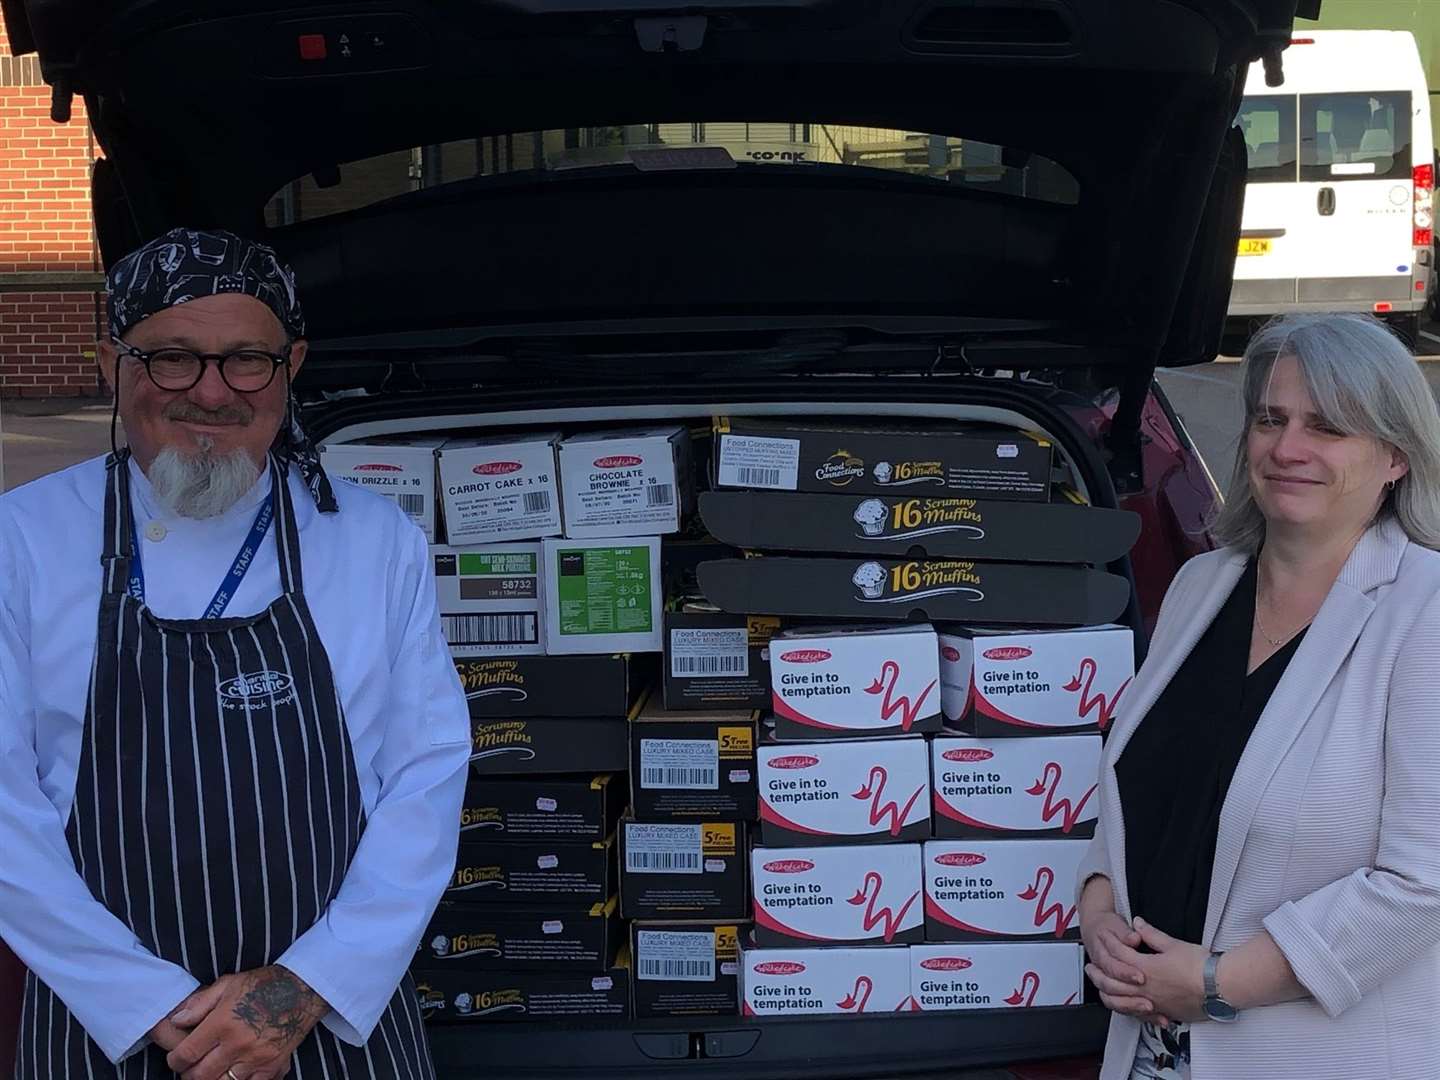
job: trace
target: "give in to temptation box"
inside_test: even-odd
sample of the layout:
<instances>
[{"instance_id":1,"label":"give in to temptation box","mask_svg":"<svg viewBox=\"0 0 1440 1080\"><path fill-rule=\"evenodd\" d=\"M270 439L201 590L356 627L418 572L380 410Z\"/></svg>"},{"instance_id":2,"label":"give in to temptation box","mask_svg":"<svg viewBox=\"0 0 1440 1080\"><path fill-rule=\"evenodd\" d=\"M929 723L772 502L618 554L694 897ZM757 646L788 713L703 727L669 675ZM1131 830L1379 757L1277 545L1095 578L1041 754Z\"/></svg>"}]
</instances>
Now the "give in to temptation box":
<instances>
[{"instance_id":1,"label":"give in to temptation box","mask_svg":"<svg viewBox=\"0 0 1440 1080\"><path fill-rule=\"evenodd\" d=\"M742 1016L753 1017L837 1014L892 1013L908 1010L910 993L909 949L902 947L838 948L789 947L777 948L752 948L744 944L741 954L739 991Z\"/></svg>"},{"instance_id":2,"label":"give in to temptation box","mask_svg":"<svg viewBox=\"0 0 1440 1080\"><path fill-rule=\"evenodd\" d=\"M1062 1006L1079 1004L1082 1000L1083 949L1080 944L1061 942L1008 942L1004 943L932 944L911 946L909 951L911 970L911 1007L913 1011L946 1011L975 1009Z\"/></svg>"},{"instance_id":3,"label":"give in to temptation box","mask_svg":"<svg viewBox=\"0 0 1440 1080\"><path fill-rule=\"evenodd\" d=\"M735 615L714 611L681 610L664 614L665 641L664 645L663 692L665 707L672 710L764 709L770 706L770 642L780 628L780 620L771 616Z\"/></svg>"},{"instance_id":4,"label":"give in to temptation box","mask_svg":"<svg viewBox=\"0 0 1440 1080\"><path fill-rule=\"evenodd\" d=\"M459 844L456 867L443 898L457 902L513 904L540 902L553 909L584 908L613 894L615 885L613 837L593 842L566 840L513 840L505 842L463 841Z\"/></svg>"},{"instance_id":5,"label":"give in to temptation box","mask_svg":"<svg viewBox=\"0 0 1440 1080\"><path fill-rule=\"evenodd\" d=\"M538 654L542 650L541 619L544 608L539 543L513 542L465 548L436 545L430 549L436 584L441 625L453 658L514 654Z\"/></svg>"},{"instance_id":6,"label":"give in to temptation box","mask_svg":"<svg viewBox=\"0 0 1440 1080\"><path fill-rule=\"evenodd\" d=\"M556 448L558 432L523 436L448 440L436 452L445 534L450 544L480 544L553 536L560 532L561 525Z\"/></svg>"},{"instance_id":7,"label":"give in to temptation box","mask_svg":"<svg viewBox=\"0 0 1440 1080\"><path fill-rule=\"evenodd\" d=\"M934 840L924 844L925 902L925 937L926 941L1047 940L1079 939L1080 931L1075 902L1077 875L1087 844L1072 840Z\"/></svg>"},{"instance_id":8,"label":"give in to temptation box","mask_svg":"<svg viewBox=\"0 0 1440 1080\"><path fill-rule=\"evenodd\" d=\"M660 578L660 541L657 536L610 540L547 540L542 543L545 611L542 640L547 654L604 653L624 652L659 653L663 647L662 620L663 594Z\"/></svg>"},{"instance_id":9,"label":"give in to temptation box","mask_svg":"<svg viewBox=\"0 0 1440 1080\"><path fill-rule=\"evenodd\" d=\"M939 736L931 743L935 828L936 837L1043 838L1088 838L1093 836L1098 812L1097 790L1102 740L1098 734L986 739Z\"/></svg>"},{"instance_id":10,"label":"give in to temptation box","mask_svg":"<svg viewBox=\"0 0 1440 1080\"><path fill-rule=\"evenodd\" d=\"M736 1015L738 1008L739 939L744 924L730 923L642 921L632 924L631 953L634 970L633 988L634 1011L636 1018Z\"/></svg>"},{"instance_id":11,"label":"give in to temptation box","mask_svg":"<svg viewBox=\"0 0 1440 1080\"><path fill-rule=\"evenodd\" d=\"M827 425L722 417L713 422L715 442L715 486L819 493L884 494L896 492L1044 502L1048 500L1052 478L1052 445L1036 434L995 426L950 427L933 430L853 425Z\"/></svg>"},{"instance_id":12,"label":"give in to temptation box","mask_svg":"<svg viewBox=\"0 0 1440 1080\"><path fill-rule=\"evenodd\" d=\"M750 855L756 941L762 945L810 944L824 942L839 944L905 944L924 940L920 844L874 844L849 847L755 848Z\"/></svg>"},{"instance_id":13,"label":"give in to temptation box","mask_svg":"<svg viewBox=\"0 0 1440 1080\"><path fill-rule=\"evenodd\" d=\"M479 719L472 721L471 770L480 775L523 775L553 773L625 772L629 766L629 723L624 719L603 718L534 717L518 719Z\"/></svg>"},{"instance_id":14,"label":"give in to temptation box","mask_svg":"<svg viewBox=\"0 0 1440 1080\"><path fill-rule=\"evenodd\" d=\"M689 430L681 426L652 428L639 428L573 435L560 442L559 452L565 535L572 538L625 537L676 533L695 504Z\"/></svg>"},{"instance_id":15,"label":"give in to temptation box","mask_svg":"<svg viewBox=\"0 0 1440 1080\"><path fill-rule=\"evenodd\" d=\"M429 1024L482 1024L499 1022L598 1017L624 1018L630 1016L630 971L621 963L601 974L584 973L442 969L413 972L422 1019Z\"/></svg>"},{"instance_id":16,"label":"give in to temptation box","mask_svg":"<svg viewBox=\"0 0 1440 1080\"><path fill-rule=\"evenodd\" d=\"M512 907L441 902L417 947L416 969L517 970L602 972L612 965L622 941L617 899L613 897L584 909L556 911L538 903Z\"/></svg>"},{"instance_id":17,"label":"give in to temptation box","mask_svg":"<svg viewBox=\"0 0 1440 1080\"><path fill-rule=\"evenodd\" d=\"M940 731L942 724L939 681L939 648L936 633L929 625L782 631L771 643L772 704L776 737L783 740L903 734Z\"/></svg>"},{"instance_id":18,"label":"give in to temptation box","mask_svg":"<svg viewBox=\"0 0 1440 1080\"><path fill-rule=\"evenodd\" d=\"M445 441L440 438L371 439L353 443L321 446L322 465L330 477L345 479L392 500L424 533L428 542L434 543L437 538L436 509L436 473L435 450Z\"/></svg>"},{"instance_id":19,"label":"give in to temptation box","mask_svg":"<svg viewBox=\"0 0 1440 1080\"><path fill-rule=\"evenodd\" d=\"M660 708L653 694L631 723L630 777L633 814L640 821L751 821L757 816L755 760L757 714L751 711L673 712Z\"/></svg>"},{"instance_id":20,"label":"give in to temptation box","mask_svg":"<svg viewBox=\"0 0 1440 1080\"><path fill-rule=\"evenodd\" d=\"M1129 627L1102 625L1070 630L1036 630L970 629L941 633L942 700L947 727L982 736L1054 734L1105 731L1134 674L1133 634Z\"/></svg>"},{"instance_id":21,"label":"give in to temptation box","mask_svg":"<svg viewBox=\"0 0 1440 1080\"><path fill-rule=\"evenodd\" d=\"M930 772L926 742L918 738L843 740L805 744L764 744L758 750L758 767L761 839L767 848L826 844L887 843L923 840L930 838Z\"/></svg>"},{"instance_id":22,"label":"give in to temptation box","mask_svg":"<svg viewBox=\"0 0 1440 1080\"><path fill-rule=\"evenodd\" d=\"M620 825L621 913L623 918L662 919L740 919L749 915L746 824L735 822L678 823L644 823L626 819Z\"/></svg>"},{"instance_id":23,"label":"give in to temptation box","mask_svg":"<svg viewBox=\"0 0 1440 1080\"><path fill-rule=\"evenodd\" d=\"M472 718L582 717L593 718L627 718L648 683L649 675L644 659L618 654L553 657L535 656L456 658L455 664Z\"/></svg>"},{"instance_id":24,"label":"give in to temptation box","mask_svg":"<svg viewBox=\"0 0 1440 1080\"><path fill-rule=\"evenodd\" d=\"M461 840L556 838L599 841L612 834L625 800L622 782L609 773L598 776L471 777L461 809Z\"/></svg>"}]
</instances>

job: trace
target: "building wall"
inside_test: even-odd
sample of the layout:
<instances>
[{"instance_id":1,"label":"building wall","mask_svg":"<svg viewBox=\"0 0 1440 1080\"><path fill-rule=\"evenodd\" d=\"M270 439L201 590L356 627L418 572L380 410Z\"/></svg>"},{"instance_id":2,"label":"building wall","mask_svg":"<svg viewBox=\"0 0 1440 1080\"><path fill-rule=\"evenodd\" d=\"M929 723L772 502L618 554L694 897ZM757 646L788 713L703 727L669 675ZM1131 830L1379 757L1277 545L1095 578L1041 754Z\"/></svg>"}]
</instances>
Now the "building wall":
<instances>
[{"instance_id":1,"label":"building wall","mask_svg":"<svg viewBox=\"0 0 1440 1080\"><path fill-rule=\"evenodd\" d=\"M96 154L82 103L77 98L71 123L57 126L49 118L50 95L34 57L11 57L4 29L0 23L0 397L97 395L101 389L92 355L102 312L98 257L94 246L89 189L90 168Z\"/></svg>"}]
</instances>

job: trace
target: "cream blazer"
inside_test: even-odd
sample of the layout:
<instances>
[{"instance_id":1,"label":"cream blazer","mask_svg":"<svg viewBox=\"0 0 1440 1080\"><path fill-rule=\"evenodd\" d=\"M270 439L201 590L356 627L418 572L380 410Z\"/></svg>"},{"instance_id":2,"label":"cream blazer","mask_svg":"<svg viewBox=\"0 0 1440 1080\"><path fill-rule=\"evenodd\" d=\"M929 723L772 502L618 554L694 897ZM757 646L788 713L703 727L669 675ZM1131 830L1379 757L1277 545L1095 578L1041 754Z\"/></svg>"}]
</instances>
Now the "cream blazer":
<instances>
[{"instance_id":1,"label":"cream blazer","mask_svg":"<svg viewBox=\"0 0 1440 1080\"><path fill-rule=\"evenodd\" d=\"M1193 1080L1437 1080L1440 1076L1440 672L1440 554L1411 543L1397 523L1390 519L1370 527L1354 549L1256 724L1223 804L1202 945L1222 950L1238 947L1263 929L1270 933L1311 996L1304 1000L1247 1010L1235 1024L1196 1023L1191 1034ZM1231 548L1196 556L1179 571L1165 598L1150 651L1121 706L1102 758L1098 828L1080 871L1079 883L1098 873L1111 879L1120 915L1130 918L1125 868L1125 829L1114 766L1133 732L1225 602L1244 570L1246 558ZM1139 1020L1113 1015L1101 1080L1127 1080L1137 1045Z\"/></svg>"}]
</instances>

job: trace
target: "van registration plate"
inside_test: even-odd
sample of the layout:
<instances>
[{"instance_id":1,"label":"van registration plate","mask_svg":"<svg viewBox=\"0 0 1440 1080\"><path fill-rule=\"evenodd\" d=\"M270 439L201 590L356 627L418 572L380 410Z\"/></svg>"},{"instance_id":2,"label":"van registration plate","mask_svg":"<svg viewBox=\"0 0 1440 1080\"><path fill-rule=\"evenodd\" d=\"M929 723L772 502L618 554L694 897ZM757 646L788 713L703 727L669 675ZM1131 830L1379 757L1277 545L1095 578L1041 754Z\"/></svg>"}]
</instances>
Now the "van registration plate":
<instances>
[{"instance_id":1,"label":"van registration plate","mask_svg":"<svg viewBox=\"0 0 1440 1080\"><path fill-rule=\"evenodd\" d=\"M1239 240L1238 256L1255 256L1266 255L1271 252L1272 240L1268 238L1243 238Z\"/></svg>"}]
</instances>

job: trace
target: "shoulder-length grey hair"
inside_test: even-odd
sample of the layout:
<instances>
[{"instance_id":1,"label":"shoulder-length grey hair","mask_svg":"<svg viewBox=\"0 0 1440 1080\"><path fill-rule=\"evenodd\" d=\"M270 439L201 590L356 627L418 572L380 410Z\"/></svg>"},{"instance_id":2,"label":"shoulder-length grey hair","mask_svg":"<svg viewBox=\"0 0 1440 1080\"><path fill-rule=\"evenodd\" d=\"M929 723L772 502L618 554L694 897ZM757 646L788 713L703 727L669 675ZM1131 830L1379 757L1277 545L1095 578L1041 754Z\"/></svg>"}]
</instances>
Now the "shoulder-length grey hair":
<instances>
[{"instance_id":1,"label":"shoulder-length grey hair","mask_svg":"<svg viewBox=\"0 0 1440 1080\"><path fill-rule=\"evenodd\" d=\"M1440 411L1418 363L1397 335L1375 318L1358 312L1289 315L1270 320L1251 340L1243 359L1242 386L1244 423L1227 498L1211 529L1221 543L1254 554L1264 540L1265 522L1250 487L1246 432L1260 409L1275 360L1293 355L1317 410L1326 423L1347 434L1369 436L1404 453L1410 470L1383 499L1380 516L1394 516L1415 544L1440 550Z\"/></svg>"}]
</instances>

